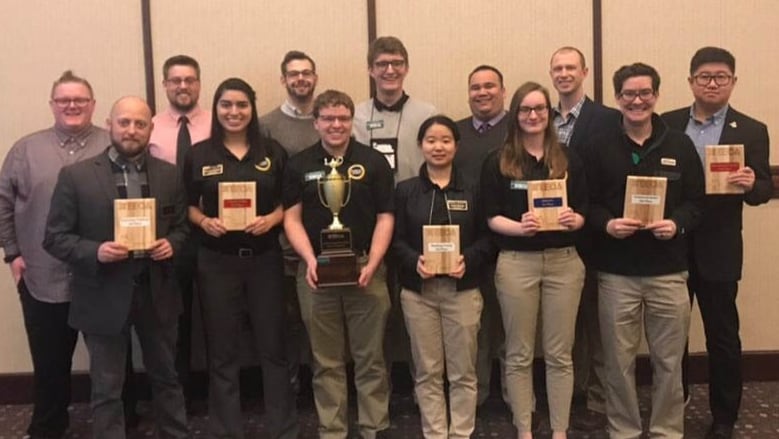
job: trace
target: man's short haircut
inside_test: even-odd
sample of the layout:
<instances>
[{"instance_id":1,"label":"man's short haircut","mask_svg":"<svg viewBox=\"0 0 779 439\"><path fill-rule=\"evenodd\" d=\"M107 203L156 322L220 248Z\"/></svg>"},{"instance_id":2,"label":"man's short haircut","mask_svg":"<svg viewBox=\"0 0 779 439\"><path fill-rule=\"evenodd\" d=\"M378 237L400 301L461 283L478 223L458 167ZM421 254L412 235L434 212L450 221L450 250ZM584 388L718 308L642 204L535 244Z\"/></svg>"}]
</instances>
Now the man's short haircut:
<instances>
[{"instance_id":1,"label":"man's short haircut","mask_svg":"<svg viewBox=\"0 0 779 439\"><path fill-rule=\"evenodd\" d=\"M407 65L409 62L408 53L402 42L397 38L393 36L384 36L376 39L370 45L367 57L368 66L372 67L376 59L382 54L394 54L401 55Z\"/></svg>"},{"instance_id":2,"label":"man's short haircut","mask_svg":"<svg viewBox=\"0 0 779 439\"><path fill-rule=\"evenodd\" d=\"M478 66L471 71L468 77L468 83L470 83L472 76L478 72L483 71L492 71L498 76L500 84L499 84L502 88L504 85L504 79L503 75L496 67L489 65L484 64Z\"/></svg>"},{"instance_id":3,"label":"man's short haircut","mask_svg":"<svg viewBox=\"0 0 779 439\"><path fill-rule=\"evenodd\" d=\"M296 60L305 60L311 63L313 72L316 72L316 65L314 61L310 56L305 53L301 51L295 50L291 50L285 54L281 64L281 71L282 75L286 74L287 70L286 65L290 62Z\"/></svg>"},{"instance_id":4,"label":"man's short haircut","mask_svg":"<svg viewBox=\"0 0 779 439\"><path fill-rule=\"evenodd\" d=\"M640 76L649 76L652 81L652 88L655 93L659 92L660 82L660 77L657 71L653 67L643 63L638 62L629 65L625 65L616 70L613 76L613 82L615 94L619 94L622 90L622 86L627 79Z\"/></svg>"},{"instance_id":5,"label":"man's short haircut","mask_svg":"<svg viewBox=\"0 0 779 439\"><path fill-rule=\"evenodd\" d=\"M170 68L177 65L181 65L188 66L192 67L196 71L197 79L200 79L200 67L198 62L193 58L189 56L185 55L176 55L171 57L166 60L163 66L163 79L168 79L168 73Z\"/></svg>"},{"instance_id":6,"label":"man's short haircut","mask_svg":"<svg viewBox=\"0 0 779 439\"><path fill-rule=\"evenodd\" d=\"M340 91L329 89L319 94L315 99L313 103L313 116L318 119L320 110L326 107L344 106L349 109L351 115L354 116L354 104L352 99L345 93Z\"/></svg>"},{"instance_id":7,"label":"man's short haircut","mask_svg":"<svg viewBox=\"0 0 779 439\"><path fill-rule=\"evenodd\" d=\"M701 65L708 63L725 63L730 69L732 74L736 73L735 64L735 57L728 51L722 48L709 46L698 49L693 56L690 63L690 75L692 76L698 69Z\"/></svg>"},{"instance_id":8,"label":"man's short haircut","mask_svg":"<svg viewBox=\"0 0 779 439\"><path fill-rule=\"evenodd\" d=\"M59 85L66 83L78 83L83 85L89 90L90 98L94 98L94 95L92 87L89 82L85 79L74 74L72 70L65 70L62 74L58 79L54 81L51 90L51 94L50 96L53 100L54 96L55 90Z\"/></svg>"},{"instance_id":9,"label":"man's short haircut","mask_svg":"<svg viewBox=\"0 0 779 439\"><path fill-rule=\"evenodd\" d=\"M567 52L576 52L579 56L582 69L586 68L586 62L585 57L581 51L577 48L572 46L563 46L556 50L552 55L550 59L550 65L552 60L558 53Z\"/></svg>"}]
</instances>

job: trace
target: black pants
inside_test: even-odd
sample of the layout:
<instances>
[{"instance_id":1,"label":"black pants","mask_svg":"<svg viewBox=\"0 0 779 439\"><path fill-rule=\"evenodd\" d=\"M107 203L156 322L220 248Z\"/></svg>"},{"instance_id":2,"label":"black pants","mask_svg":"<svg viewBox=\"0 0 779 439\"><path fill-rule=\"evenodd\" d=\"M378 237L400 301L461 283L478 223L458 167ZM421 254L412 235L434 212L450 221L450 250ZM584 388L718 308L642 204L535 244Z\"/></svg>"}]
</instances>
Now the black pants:
<instances>
[{"instance_id":1,"label":"black pants","mask_svg":"<svg viewBox=\"0 0 779 439\"><path fill-rule=\"evenodd\" d=\"M191 237L182 247L174 262L176 275L182 297L183 310L178 321L178 334L175 363L177 374L186 400L190 401L192 397L191 369L193 304L194 292L194 283L197 273L197 254L200 240Z\"/></svg>"},{"instance_id":2,"label":"black pants","mask_svg":"<svg viewBox=\"0 0 779 439\"><path fill-rule=\"evenodd\" d=\"M733 425L737 419L741 400L742 386L741 343L739 333L739 318L736 303L738 288L738 282L717 282L705 280L691 270L688 285L692 302L696 296L703 321L708 357L709 381L709 402L713 423Z\"/></svg>"},{"instance_id":3,"label":"black pants","mask_svg":"<svg viewBox=\"0 0 779 439\"><path fill-rule=\"evenodd\" d=\"M69 426L68 406L71 398L71 374L72 358L79 333L68 325L69 303L46 303L33 298L22 279L18 286L27 336L33 363L34 377L33 414L27 431L31 436L62 437Z\"/></svg>"}]
</instances>

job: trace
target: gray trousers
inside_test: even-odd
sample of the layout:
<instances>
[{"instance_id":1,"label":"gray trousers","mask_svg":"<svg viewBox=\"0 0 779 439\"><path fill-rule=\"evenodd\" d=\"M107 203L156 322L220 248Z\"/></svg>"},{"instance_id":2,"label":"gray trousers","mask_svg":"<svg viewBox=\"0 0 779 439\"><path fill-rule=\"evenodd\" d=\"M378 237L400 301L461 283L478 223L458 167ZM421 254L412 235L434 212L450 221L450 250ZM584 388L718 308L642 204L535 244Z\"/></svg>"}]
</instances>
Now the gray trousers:
<instances>
[{"instance_id":1,"label":"gray trousers","mask_svg":"<svg viewBox=\"0 0 779 439\"><path fill-rule=\"evenodd\" d=\"M112 335L85 334L85 340L90 359L91 405L94 419L93 428L93 437L101 439L118 439L125 438L123 403L121 399L122 389L125 379L125 364L127 357L127 347L130 340L130 327L134 328L139 340L143 355L143 362L151 385L153 401L153 412L158 428L158 436L162 438L186 438L189 434L187 425L183 393L175 369L175 351L177 336L177 315L170 315L164 322L158 319L152 303L149 288L137 288L134 294L131 312L127 324L120 334Z\"/></svg>"}]
</instances>

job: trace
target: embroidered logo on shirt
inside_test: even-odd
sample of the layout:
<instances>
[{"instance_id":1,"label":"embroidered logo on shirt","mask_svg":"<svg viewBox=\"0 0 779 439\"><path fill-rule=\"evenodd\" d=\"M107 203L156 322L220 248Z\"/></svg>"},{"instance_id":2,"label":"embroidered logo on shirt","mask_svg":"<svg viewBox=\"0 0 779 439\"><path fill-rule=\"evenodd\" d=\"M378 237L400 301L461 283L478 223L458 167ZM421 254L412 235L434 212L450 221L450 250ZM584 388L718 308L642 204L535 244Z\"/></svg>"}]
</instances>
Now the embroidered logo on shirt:
<instances>
[{"instance_id":1,"label":"embroidered logo on shirt","mask_svg":"<svg viewBox=\"0 0 779 439\"><path fill-rule=\"evenodd\" d=\"M256 164L255 163L255 167L258 171L263 172L267 172L271 167L271 161L270 159L266 157L260 163Z\"/></svg>"},{"instance_id":2,"label":"embroidered logo on shirt","mask_svg":"<svg viewBox=\"0 0 779 439\"><path fill-rule=\"evenodd\" d=\"M203 177L219 175L223 174L224 170L224 168L222 164L218 164L220 165L203 166L202 169L202 175Z\"/></svg>"},{"instance_id":3,"label":"embroidered logo on shirt","mask_svg":"<svg viewBox=\"0 0 779 439\"><path fill-rule=\"evenodd\" d=\"M447 209L451 211L468 211L468 204L467 200L447 200Z\"/></svg>"},{"instance_id":4,"label":"embroidered logo on shirt","mask_svg":"<svg viewBox=\"0 0 779 439\"><path fill-rule=\"evenodd\" d=\"M352 179L356 180L360 180L365 177L366 171L363 165L358 164L354 164L349 167L347 171L347 175Z\"/></svg>"},{"instance_id":5,"label":"embroidered logo on shirt","mask_svg":"<svg viewBox=\"0 0 779 439\"><path fill-rule=\"evenodd\" d=\"M677 163L676 159L670 158L661 158L661 165L668 166L675 166L678 164Z\"/></svg>"}]
</instances>

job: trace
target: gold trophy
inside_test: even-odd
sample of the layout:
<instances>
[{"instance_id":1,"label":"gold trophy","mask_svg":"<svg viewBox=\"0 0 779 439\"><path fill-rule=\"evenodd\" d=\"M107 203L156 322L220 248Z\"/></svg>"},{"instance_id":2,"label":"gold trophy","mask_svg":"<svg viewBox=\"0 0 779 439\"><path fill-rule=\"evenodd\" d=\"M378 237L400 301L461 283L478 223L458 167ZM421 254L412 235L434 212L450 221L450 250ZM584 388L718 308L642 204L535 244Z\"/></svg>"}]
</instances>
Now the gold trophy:
<instances>
[{"instance_id":1,"label":"gold trophy","mask_svg":"<svg viewBox=\"0 0 779 439\"><path fill-rule=\"evenodd\" d=\"M329 209L333 216L333 222L325 229L321 230L320 235L321 252L317 257L317 267L318 287L323 288L341 286L356 285L359 277L357 266L356 256L353 250L351 230L343 225L339 219L339 214L342 208L348 204L351 193L351 182L340 174L337 169L343 162L343 157L325 159L324 164L332 169L325 177L318 180L317 192L322 205Z\"/></svg>"}]
</instances>

